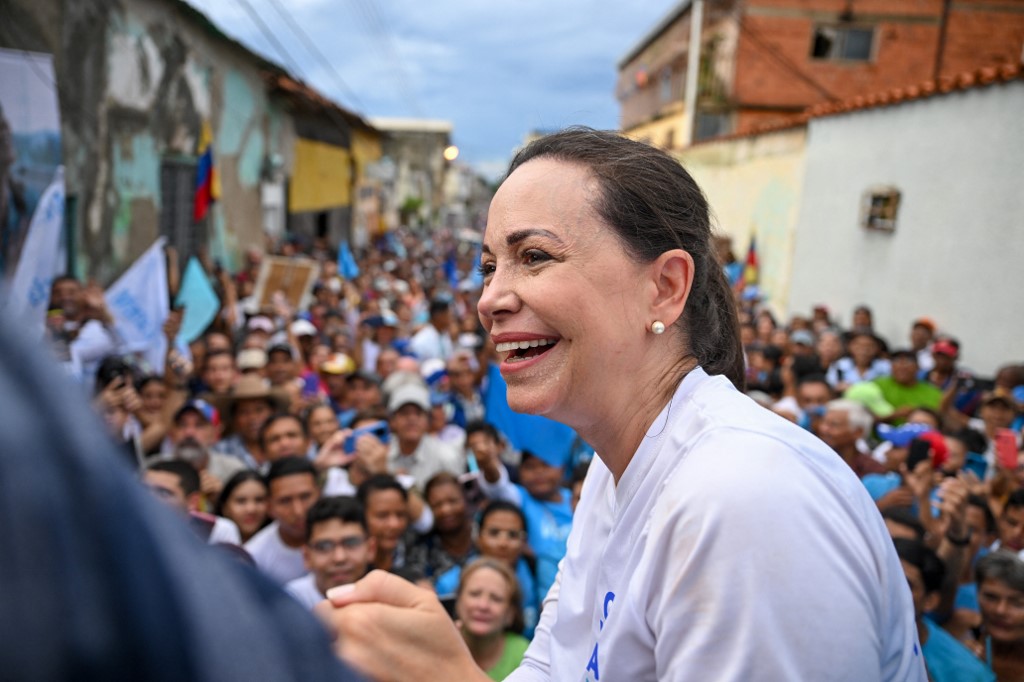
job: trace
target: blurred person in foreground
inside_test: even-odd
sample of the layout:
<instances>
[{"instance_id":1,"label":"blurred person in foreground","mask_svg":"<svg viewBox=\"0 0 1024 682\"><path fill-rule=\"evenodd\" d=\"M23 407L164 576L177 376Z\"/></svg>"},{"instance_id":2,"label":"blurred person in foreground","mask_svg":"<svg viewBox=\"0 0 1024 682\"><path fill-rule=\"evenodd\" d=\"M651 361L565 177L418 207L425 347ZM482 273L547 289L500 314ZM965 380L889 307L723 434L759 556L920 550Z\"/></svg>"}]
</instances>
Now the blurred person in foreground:
<instances>
[{"instance_id":1,"label":"blurred person in foreground","mask_svg":"<svg viewBox=\"0 0 1024 682\"><path fill-rule=\"evenodd\" d=\"M706 199L678 161L652 147L608 132L571 129L542 138L519 151L491 204L481 258L484 284L478 312L498 351L512 409L551 417L572 427L599 453L591 462L566 554L546 601L533 642L510 680L757 680L802 679L926 680L912 603L899 560L877 509L848 465L802 428L760 407L735 388L745 372L733 296L715 259ZM487 680L434 595L386 574L374 571L365 579L332 592L320 610L337 628L340 655L379 679Z\"/></svg>"},{"instance_id":2,"label":"blurred person in foreground","mask_svg":"<svg viewBox=\"0 0 1024 682\"><path fill-rule=\"evenodd\" d=\"M288 596L251 569L200 542L181 521L178 513L161 504L139 483L69 380L28 340L15 338L17 325L6 319L0 326L0 396L5 408L0 414L0 476L5 492L0 498L0 575L4 589L0 591L0 669L4 678L29 681L134 680L210 682L251 679L344 681L357 679L332 654L322 627Z\"/></svg>"}]
</instances>

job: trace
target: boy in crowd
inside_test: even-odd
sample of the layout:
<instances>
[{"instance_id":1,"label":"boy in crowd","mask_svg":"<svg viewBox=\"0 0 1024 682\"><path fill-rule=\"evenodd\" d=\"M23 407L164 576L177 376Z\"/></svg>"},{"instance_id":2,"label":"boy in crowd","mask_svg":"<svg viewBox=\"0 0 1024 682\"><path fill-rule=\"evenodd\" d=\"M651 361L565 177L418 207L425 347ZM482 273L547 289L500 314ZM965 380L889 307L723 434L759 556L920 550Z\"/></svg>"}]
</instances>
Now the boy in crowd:
<instances>
[{"instance_id":1,"label":"boy in crowd","mask_svg":"<svg viewBox=\"0 0 1024 682\"><path fill-rule=\"evenodd\" d=\"M230 520L204 513L198 512L201 495L199 474L191 464L178 460L162 460L151 463L147 468L144 475L144 482L161 501L188 517L190 526L202 539L210 544L226 543L236 545L240 544L240 534L236 525Z\"/></svg>"},{"instance_id":2,"label":"boy in crowd","mask_svg":"<svg viewBox=\"0 0 1024 682\"><path fill-rule=\"evenodd\" d=\"M946 568L935 552L916 540L897 538L894 542L912 595L918 631L929 679L935 682L994 682L996 678L983 662L974 656L969 649L924 615L938 606Z\"/></svg>"},{"instance_id":3,"label":"boy in crowd","mask_svg":"<svg viewBox=\"0 0 1024 682\"><path fill-rule=\"evenodd\" d=\"M375 540L369 534L364 512L358 501L350 497L323 497L310 508L306 520L306 541L302 551L304 561L309 573L288 583L286 588L298 601L311 610L316 604L325 599L325 592L334 587L355 582L366 574L371 561L375 554Z\"/></svg>"},{"instance_id":4,"label":"boy in crowd","mask_svg":"<svg viewBox=\"0 0 1024 682\"><path fill-rule=\"evenodd\" d=\"M306 542L306 516L320 495L315 469L310 461L301 457L285 457L272 462L265 478L268 490L268 512L273 522L253 536L244 546L263 572L282 585L302 576L307 572L302 549Z\"/></svg>"}]
</instances>

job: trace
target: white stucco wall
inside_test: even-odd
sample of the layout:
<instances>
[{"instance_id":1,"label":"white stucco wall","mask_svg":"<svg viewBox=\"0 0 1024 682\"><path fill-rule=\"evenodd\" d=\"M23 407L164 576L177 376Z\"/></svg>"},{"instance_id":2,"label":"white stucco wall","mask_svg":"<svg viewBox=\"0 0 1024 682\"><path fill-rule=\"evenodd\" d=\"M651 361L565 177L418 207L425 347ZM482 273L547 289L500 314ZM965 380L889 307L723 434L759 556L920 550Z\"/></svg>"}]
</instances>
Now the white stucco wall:
<instances>
[{"instance_id":1,"label":"white stucco wall","mask_svg":"<svg viewBox=\"0 0 1024 682\"><path fill-rule=\"evenodd\" d=\"M801 207L797 224L788 312L808 314L813 304L824 303L839 314L839 322L848 326L853 307L864 302L874 309L876 329L895 346L906 346L911 322L917 316L932 316L941 329L962 341L962 364L987 375L1003 363L1024 361L1024 79L890 106L810 121ZM894 185L903 193L894 233L863 229L860 224L862 193L874 185Z\"/></svg>"}]
</instances>

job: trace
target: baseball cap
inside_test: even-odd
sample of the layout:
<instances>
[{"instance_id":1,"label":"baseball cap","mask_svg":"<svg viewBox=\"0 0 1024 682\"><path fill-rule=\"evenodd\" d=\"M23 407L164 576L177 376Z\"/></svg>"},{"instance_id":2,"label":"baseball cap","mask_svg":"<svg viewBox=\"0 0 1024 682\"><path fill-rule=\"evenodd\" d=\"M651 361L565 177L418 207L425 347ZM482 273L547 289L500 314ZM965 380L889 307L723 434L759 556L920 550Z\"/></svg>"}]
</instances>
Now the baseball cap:
<instances>
[{"instance_id":1,"label":"baseball cap","mask_svg":"<svg viewBox=\"0 0 1024 682\"><path fill-rule=\"evenodd\" d=\"M207 423L213 426L220 426L220 419L218 410L212 405L204 400L200 399L196 399L185 402L176 412L173 420L176 424L180 418L187 412L194 412L204 419Z\"/></svg>"},{"instance_id":2,"label":"baseball cap","mask_svg":"<svg viewBox=\"0 0 1024 682\"><path fill-rule=\"evenodd\" d=\"M959 354L959 351L955 344L947 340L943 339L935 342L932 347L932 354L942 354L953 358L957 358Z\"/></svg>"},{"instance_id":3,"label":"baseball cap","mask_svg":"<svg viewBox=\"0 0 1024 682\"><path fill-rule=\"evenodd\" d=\"M912 327L916 327L920 326L927 329L934 334L937 328L937 326L931 318L927 317L922 317L917 319L913 321Z\"/></svg>"},{"instance_id":4,"label":"baseball cap","mask_svg":"<svg viewBox=\"0 0 1024 682\"><path fill-rule=\"evenodd\" d=\"M1019 408L1015 398L1010 394L1003 391L996 390L994 391L988 391L983 394L980 401L980 405L988 405L994 403L1000 403L1016 412Z\"/></svg>"},{"instance_id":5,"label":"baseball cap","mask_svg":"<svg viewBox=\"0 0 1024 682\"><path fill-rule=\"evenodd\" d=\"M882 440L890 442L896 447L907 447L912 440L920 436L934 430L931 426L924 424L912 423L908 423L898 426L883 423L878 425L876 429L878 435Z\"/></svg>"},{"instance_id":6,"label":"baseball cap","mask_svg":"<svg viewBox=\"0 0 1024 682\"><path fill-rule=\"evenodd\" d=\"M236 362L239 371L243 371L255 369L261 369L267 365L267 354L264 350L255 348L241 350L238 354Z\"/></svg>"},{"instance_id":7,"label":"baseball cap","mask_svg":"<svg viewBox=\"0 0 1024 682\"><path fill-rule=\"evenodd\" d=\"M309 336L316 336L318 332L315 326L310 321L303 319L296 319L289 327L291 334L296 337Z\"/></svg>"},{"instance_id":8,"label":"baseball cap","mask_svg":"<svg viewBox=\"0 0 1024 682\"><path fill-rule=\"evenodd\" d=\"M320 365L320 371L329 374L352 374L356 369L355 362L347 355L343 353L336 353L326 361Z\"/></svg>"},{"instance_id":9,"label":"baseball cap","mask_svg":"<svg viewBox=\"0 0 1024 682\"><path fill-rule=\"evenodd\" d=\"M268 357L275 352L282 352L288 354L291 359L293 360L297 359L297 354L294 348L289 343L279 342L271 345L267 348L266 353Z\"/></svg>"},{"instance_id":10,"label":"baseball cap","mask_svg":"<svg viewBox=\"0 0 1024 682\"><path fill-rule=\"evenodd\" d=\"M843 397L861 404L869 410L875 417L883 419L890 417L895 411L894 407L885 399L880 386L870 381L863 381L850 386L844 393Z\"/></svg>"},{"instance_id":11,"label":"baseball cap","mask_svg":"<svg viewBox=\"0 0 1024 682\"><path fill-rule=\"evenodd\" d=\"M431 406L430 393L426 386L409 383L398 386L392 393L388 401L388 412L393 413L406 405L411 404L420 407L423 411L428 412Z\"/></svg>"},{"instance_id":12,"label":"baseball cap","mask_svg":"<svg viewBox=\"0 0 1024 682\"><path fill-rule=\"evenodd\" d=\"M794 330L790 335L790 341L795 344L810 346L814 346L814 336L810 331L803 329Z\"/></svg>"},{"instance_id":13,"label":"baseball cap","mask_svg":"<svg viewBox=\"0 0 1024 682\"><path fill-rule=\"evenodd\" d=\"M261 331L271 335L275 330L275 325L270 319L261 315L250 318L245 327L250 331Z\"/></svg>"}]
</instances>

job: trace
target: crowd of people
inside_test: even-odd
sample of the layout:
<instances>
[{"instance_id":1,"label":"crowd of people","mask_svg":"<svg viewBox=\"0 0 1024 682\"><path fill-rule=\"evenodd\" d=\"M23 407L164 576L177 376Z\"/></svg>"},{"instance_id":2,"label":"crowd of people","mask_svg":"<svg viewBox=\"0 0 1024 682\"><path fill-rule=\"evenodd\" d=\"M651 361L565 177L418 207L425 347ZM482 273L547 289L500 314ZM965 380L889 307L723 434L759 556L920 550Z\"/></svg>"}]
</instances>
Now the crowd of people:
<instances>
[{"instance_id":1,"label":"crowd of people","mask_svg":"<svg viewBox=\"0 0 1024 682\"><path fill-rule=\"evenodd\" d=\"M456 623L477 664L498 680L519 665L563 558L590 452L517 449L489 418L486 397L500 377L489 371L499 352L480 326L476 308L480 293L475 246L442 231L429 237L405 232L375 242L358 255L358 273L343 277L335 254L322 242L281 244L278 253L314 258L320 271L307 306L294 306L279 294L262 304L253 296L262 254L251 250L237 274L208 269L224 304L209 329L185 349L175 344L183 311L172 311L164 328L170 350L160 375L121 351L100 291L66 276L53 282L48 330L56 354L85 388L121 450L154 495L174 508L204 541L257 568L311 610L333 588L354 582L376 567L434 590ZM870 308L858 307L847 325L824 305L780 323L764 303L737 293L747 392L758 404L820 437L857 474L886 519L910 587L925 661L933 680L1024 679L1024 460L1020 460L1024 397L1024 365L1004 364L991 380L958 365L960 343L928 317L912 321L906 339L883 339L875 332ZM529 359L543 341L521 341L513 351Z\"/></svg>"}]
</instances>

